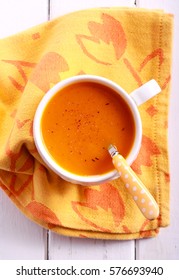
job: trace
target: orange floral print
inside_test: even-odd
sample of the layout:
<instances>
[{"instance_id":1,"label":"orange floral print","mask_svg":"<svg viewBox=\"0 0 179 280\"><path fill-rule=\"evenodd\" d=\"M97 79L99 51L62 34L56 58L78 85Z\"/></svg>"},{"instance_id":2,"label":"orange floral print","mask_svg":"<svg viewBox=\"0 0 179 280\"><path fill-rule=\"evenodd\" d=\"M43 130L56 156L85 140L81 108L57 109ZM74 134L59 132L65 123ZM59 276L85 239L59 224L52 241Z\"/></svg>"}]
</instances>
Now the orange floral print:
<instances>
[{"instance_id":1,"label":"orange floral print","mask_svg":"<svg viewBox=\"0 0 179 280\"><path fill-rule=\"evenodd\" d=\"M10 189L12 194L16 197L20 196L24 191L26 189L31 185L33 177L32 175L25 175L20 177L22 178L19 178L16 174L12 174L14 175L9 176L8 181L9 179L9 189Z\"/></svg>"},{"instance_id":2,"label":"orange floral print","mask_svg":"<svg viewBox=\"0 0 179 280\"><path fill-rule=\"evenodd\" d=\"M158 113L158 109L153 105L152 105L146 109L146 112L152 117Z\"/></svg>"},{"instance_id":3,"label":"orange floral print","mask_svg":"<svg viewBox=\"0 0 179 280\"><path fill-rule=\"evenodd\" d=\"M28 77L26 73L25 68L34 68L36 65L36 63L26 62L28 61L11 60L3 60L5 59L1 60L6 63L11 64L15 67L17 68L18 72L23 80L24 82L24 84L19 83L18 78L15 78L9 75L8 77L11 82L16 89L21 92L23 92L28 80Z\"/></svg>"},{"instance_id":4,"label":"orange floral print","mask_svg":"<svg viewBox=\"0 0 179 280\"><path fill-rule=\"evenodd\" d=\"M77 211L77 206L81 205L79 206L87 207L94 210L99 211L98 207L100 207L106 211L111 210L114 221L116 226L118 226L123 218L125 214L125 207L122 199L120 195L118 190L111 184L109 183L104 183L106 184L101 184L99 190L92 189L87 187L84 191L86 202L72 202L73 210L84 220L82 212L80 213L78 209ZM87 223L92 223L86 219L85 219Z\"/></svg>"},{"instance_id":5,"label":"orange floral print","mask_svg":"<svg viewBox=\"0 0 179 280\"><path fill-rule=\"evenodd\" d=\"M148 167L152 166L152 156L157 155L158 155L161 153L159 149L155 143L149 138L147 136L143 135L141 148L140 151L140 152L137 158L132 165L132 169L138 174L142 174L141 168L142 164L144 166L148 166Z\"/></svg>"},{"instance_id":6,"label":"orange floral print","mask_svg":"<svg viewBox=\"0 0 179 280\"><path fill-rule=\"evenodd\" d=\"M49 90L51 82L52 83L56 83L60 81L60 78L59 73L61 72L68 71L69 69L68 65L65 59L57 53L55 52L48 52L48 53L44 55L37 65L32 74L30 78L30 81L40 88L43 92L47 92Z\"/></svg>"},{"instance_id":7,"label":"orange floral print","mask_svg":"<svg viewBox=\"0 0 179 280\"><path fill-rule=\"evenodd\" d=\"M103 64L105 65L109 65L112 63L109 61L103 61L98 59L95 54L92 54L90 50L89 51L85 45L86 41L90 41L97 45L99 51L100 53L100 41L103 41L108 47L110 44L110 42L113 46L116 59L117 60L119 60L125 51L125 50L127 43L126 37L124 31L120 22L113 17L107 14L103 13L101 17L102 21L102 23L98 23L93 21L89 21L88 26L89 30L91 34L90 36L86 35L79 34L77 35L76 36L77 41L84 53L86 55L97 63Z\"/></svg>"},{"instance_id":8,"label":"orange floral print","mask_svg":"<svg viewBox=\"0 0 179 280\"><path fill-rule=\"evenodd\" d=\"M50 224L57 225L61 225L61 223L60 221L54 212L49 208L45 205L41 203L36 201L31 201L26 207L26 208L34 217L35 218L39 220L43 220L45 223Z\"/></svg>"}]
</instances>

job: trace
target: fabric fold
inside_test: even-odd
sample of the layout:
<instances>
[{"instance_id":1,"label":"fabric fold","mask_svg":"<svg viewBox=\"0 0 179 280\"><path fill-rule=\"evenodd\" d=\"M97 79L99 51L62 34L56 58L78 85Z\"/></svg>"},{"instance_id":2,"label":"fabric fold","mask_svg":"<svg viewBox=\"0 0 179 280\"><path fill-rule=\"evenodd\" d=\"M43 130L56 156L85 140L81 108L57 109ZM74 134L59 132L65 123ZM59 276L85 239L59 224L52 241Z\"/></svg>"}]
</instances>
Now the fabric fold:
<instances>
[{"instance_id":1,"label":"fabric fold","mask_svg":"<svg viewBox=\"0 0 179 280\"><path fill-rule=\"evenodd\" d=\"M20 210L29 218L38 224L59 234L79 237L109 239L133 239L157 236L160 227L169 226L169 207L170 179L168 149L168 113L171 77L171 66L173 23L173 16L162 11L128 8L100 8L80 11L65 15L0 41L0 182L0 186ZM140 152L132 168L148 188L158 203L160 208L159 218L152 221L146 220L137 207L119 179L99 185L88 187L68 183L49 170L39 155L34 144L32 127L35 112L40 101L46 92L59 81L72 76L82 74L89 74L100 75L116 82L129 93L151 79L155 79L162 89L161 93L149 101L139 107L143 126L143 137Z\"/></svg>"}]
</instances>

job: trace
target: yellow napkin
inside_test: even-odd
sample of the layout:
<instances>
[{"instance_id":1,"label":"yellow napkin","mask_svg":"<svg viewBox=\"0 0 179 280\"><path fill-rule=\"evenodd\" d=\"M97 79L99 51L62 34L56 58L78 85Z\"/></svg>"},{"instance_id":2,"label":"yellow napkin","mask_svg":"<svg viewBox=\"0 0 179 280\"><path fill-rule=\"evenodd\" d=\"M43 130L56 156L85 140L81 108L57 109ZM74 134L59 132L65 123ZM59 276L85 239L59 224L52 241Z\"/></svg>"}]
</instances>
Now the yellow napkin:
<instances>
[{"instance_id":1,"label":"yellow napkin","mask_svg":"<svg viewBox=\"0 0 179 280\"><path fill-rule=\"evenodd\" d=\"M81 11L69 14L0 41L0 186L21 211L28 217L40 225L57 233L72 236L92 238L115 239L131 239L155 236L160 228L169 225L169 180L167 141L168 104L171 75L171 64L172 30L173 20L172 16L157 10L118 8L100 8ZM47 168L38 154L34 144L32 128L34 115L37 107L44 94L56 83L68 77L81 74L92 74L104 76L118 83L129 93L152 78L156 79L162 88L162 92L139 108L143 125L143 135L142 146L137 159L132 166L135 172L146 185L160 206L160 215L158 219L152 221L146 220L137 207L119 179L103 184L91 187L86 187L69 183L63 180Z\"/></svg>"}]
</instances>

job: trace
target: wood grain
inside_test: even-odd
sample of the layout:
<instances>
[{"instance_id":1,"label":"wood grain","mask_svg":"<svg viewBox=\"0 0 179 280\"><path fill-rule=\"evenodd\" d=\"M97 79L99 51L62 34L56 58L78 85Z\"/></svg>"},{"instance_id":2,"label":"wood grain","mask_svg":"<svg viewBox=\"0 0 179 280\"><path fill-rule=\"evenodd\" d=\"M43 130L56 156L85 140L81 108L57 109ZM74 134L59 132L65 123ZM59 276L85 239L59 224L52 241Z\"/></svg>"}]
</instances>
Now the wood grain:
<instances>
[{"instance_id":1,"label":"wood grain","mask_svg":"<svg viewBox=\"0 0 179 280\"><path fill-rule=\"evenodd\" d=\"M130 7L134 7L134 0L96 0L98 1L94 0L87 1L81 0L76 1L70 0L66 0L65 3L65 5L63 1L55 0L51 0L50 3L50 17L53 18L54 18L61 15L79 10L87 9L89 8L102 7L123 6Z\"/></svg>"},{"instance_id":2,"label":"wood grain","mask_svg":"<svg viewBox=\"0 0 179 280\"><path fill-rule=\"evenodd\" d=\"M15 34L15 33L19 32L48 20L48 0L26 0L28 1L20 0L11 0L3 1L5 0L0 0L0 38L1 38Z\"/></svg>"}]
</instances>

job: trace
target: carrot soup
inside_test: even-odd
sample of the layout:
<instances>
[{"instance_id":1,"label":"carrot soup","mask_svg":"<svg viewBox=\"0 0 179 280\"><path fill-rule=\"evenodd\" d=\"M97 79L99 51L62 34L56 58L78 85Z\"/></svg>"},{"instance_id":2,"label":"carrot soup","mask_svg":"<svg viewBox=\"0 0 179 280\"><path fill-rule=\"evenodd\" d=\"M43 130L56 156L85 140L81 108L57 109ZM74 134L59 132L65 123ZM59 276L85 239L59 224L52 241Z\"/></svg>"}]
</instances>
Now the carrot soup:
<instances>
[{"instance_id":1,"label":"carrot soup","mask_svg":"<svg viewBox=\"0 0 179 280\"><path fill-rule=\"evenodd\" d=\"M131 110L121 96L112 89L103 85L93 82L82 81L65 87L55 94L44 109L41 121L41 130L43 141L48 152L58 165L70 172L79 175L86 176L103 174L115 170L107 149L110 144L116 145L120 153L126 158L133 146L135 135L135 124Z\"/></svg>"}]
</instances>

